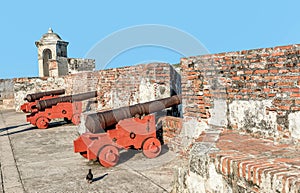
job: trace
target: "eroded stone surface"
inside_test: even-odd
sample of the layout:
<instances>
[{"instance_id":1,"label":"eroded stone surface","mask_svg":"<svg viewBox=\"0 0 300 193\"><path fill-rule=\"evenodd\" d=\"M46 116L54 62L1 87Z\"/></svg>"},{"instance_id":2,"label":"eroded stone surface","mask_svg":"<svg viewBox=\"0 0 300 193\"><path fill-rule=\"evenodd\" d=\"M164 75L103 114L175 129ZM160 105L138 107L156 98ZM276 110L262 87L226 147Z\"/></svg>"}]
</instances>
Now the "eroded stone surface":
<instances>
[{"instance_id":1,"label":"eroded stone surface","mask_svg":"<svg viewBox=\"0 0 300 193\"><path fill-rule=\"evenodd\" d=\"M288 117L289 123L289 131L291 132L291 136L295 139L300 139L300 112L296 112L294 113L290 113Z\"/></svg>"},{"instance_id":2,"label":"eroded stone surface","mask_svg":"<svg viewBox=\"0 0 300 193\"><path fill-rule=\"evenodd\" d=\"M266 109L272 106L272 100L254 101L255 100L245 101L236 100L229 104L229 120L231 125L235 125L239 128L250 133L258 133L265 136L271 136L275 137L279 135L277 128L277 118L276 113L271 112L267 113Z\"/></svg>"},{"instance_id":3,"label":"eroded stone surface","mask_svg":"<svg viewBox=\"0 0 300 193\"><path fill-rule=\"evenodd\" d=\"M194 143L189 156L189 160L177 170L177 174L175 184L173 188L173 192L224 192L228 193L235 192L279 192L292 193L300 191L300 183L299 178L300 172L299 167L300 163L299 150L298 146L283 144L274 144L273 140L257 139L245 134L240 134L231 130L224 130L220 135L218 140L214 142L205 142L206 138L201 136L207 134L202 134L197 143Z\"/></svg>"}]
</instances>

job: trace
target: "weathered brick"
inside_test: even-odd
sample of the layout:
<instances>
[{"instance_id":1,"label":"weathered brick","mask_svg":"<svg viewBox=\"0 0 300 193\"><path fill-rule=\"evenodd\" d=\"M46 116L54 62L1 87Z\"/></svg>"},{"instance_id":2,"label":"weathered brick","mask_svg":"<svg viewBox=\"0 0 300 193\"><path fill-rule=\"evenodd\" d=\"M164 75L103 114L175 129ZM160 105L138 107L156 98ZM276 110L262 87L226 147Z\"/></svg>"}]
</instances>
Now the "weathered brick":
<instances>
[{"instance_id":1,"label":"weathered brick","mask_svg":"<svg viewBox=\"0 0 300 193\"><path fill-rule=\"evenodd\" d=\"M284 64L280 63L277 63L273 65L276 66L274 67L280 68L284 67Z\"/></svg>"},{"instance_id":2,"label":"weathered brick","mask_svg":"<svg viewBox=\"0 0 300 193\"><path fill-rule=\"evenodd\" d=\"M289 50L293 48L293 45L288 45L286 46L278 46L273 49L275 50Z\"/></svg>"},{"instance_id":3,"label":"weathered brick","mask_svg":"<svg viewBox=\"0 0 300 193\"><path fill-rule=\"evenodd\" d=\"M300 76L282 76L283 79L288 79L295 80L299 80L300 78Z\"/></svg>"},{"instance_id":4,"label":"weathered brick","mask_svg":"<svg viewBox=\"0 0 300 193\"><path fill-rule=\"evenodd\" d=\"M284 52L274 52L276 53L272 53L272 55L273 57L282 56L284 55Z\"/></svg>"},{"instance_id":5,"label":"weathered brick","mask_svg":"<svg viewBox=\"0 0 300 193\"><path fill-rule=\"evenodd\" d=\"M300 92L300 88L281 88L282 93L283 92L296 93Z\"/></svg>"},{"instance_id":6,"label":"weathered brick","mask_svg":"<svg viewBox=\"0 0 300 193\"><path fill-rule=\"evenodd\" d=\"M268 72L268 70L256 70L255 69L254 74L267 74Z\"/></svg>"},{"instance_id":7,"label":"weathered brick","mask_svg":"<svg viewBox=\"0 0 300 193\"><path fill-rule=\"evenodd\" d=\"M291 110L294 111L300 111L300 107L291 107Z\"/></svg>"},{"instance_id":8,"label":"weathered brick","mask_svg":"<svg viewBox=\"0 0 300 193\"><path fill-rule=\"evenodd\" d=\"M280 110L286 110L284 111L290 110L291 107L290 106L286 106L283 105L278 107Z\"/></svg>"},{"instance_id":9,"label":"weathered brick","mask_svg":"<svg viewBox=\"0 0 300 193\"><path fill-rule=\"evenodd\" d=\"M268 80L280 80L283 78L280 76L265 76L265 79Z\"/></svg>"},{"instance_id":10,"label":"weathered brick","mask_svg":"<svg viewBox=\"0 0 300 193\"><path fill-rule=\"evenodd\" d=\"M295 84L292 82L279 82L275 84L278 86L292 86Z\"/></svg>"}]
</instances>

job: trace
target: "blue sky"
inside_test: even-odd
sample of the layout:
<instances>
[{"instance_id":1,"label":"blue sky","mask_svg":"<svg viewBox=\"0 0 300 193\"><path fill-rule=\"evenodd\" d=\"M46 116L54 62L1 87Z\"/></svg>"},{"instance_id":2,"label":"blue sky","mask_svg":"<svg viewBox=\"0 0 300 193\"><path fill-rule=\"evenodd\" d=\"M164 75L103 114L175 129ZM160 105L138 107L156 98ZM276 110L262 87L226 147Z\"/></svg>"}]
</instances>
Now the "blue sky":
<instances>
[{"instance_id":1,"label":"blue sky","mask_svg":"<svg viewBox=\"0 0 300 193\"><path fill-rule=\"evenodd\" d=\"M212 53L223 52L300 43L300 18L299 13L300 1L292 0L278 1L264 0L240 1L235 0L229 1L214 0L204 1L159 1L155 0L149 1L139 1L135 0L127 1L65 1L52 0L48 1L16 1L12 0L0 2L0 43L0 78L27 77L38 76L37 51L34 42L39 39L50 27L65 40L70 42L68 49L68 57L84 58L89 50L99 41L116 31L133 26L148 24L155 24L169 26L182 30L196 38ZM112 67L137 64L146 61L163 61L177 64L181 55L173 51L159 47L145 46L124 52L112 60L108 67Z\"/></svg>"}]
</instances>

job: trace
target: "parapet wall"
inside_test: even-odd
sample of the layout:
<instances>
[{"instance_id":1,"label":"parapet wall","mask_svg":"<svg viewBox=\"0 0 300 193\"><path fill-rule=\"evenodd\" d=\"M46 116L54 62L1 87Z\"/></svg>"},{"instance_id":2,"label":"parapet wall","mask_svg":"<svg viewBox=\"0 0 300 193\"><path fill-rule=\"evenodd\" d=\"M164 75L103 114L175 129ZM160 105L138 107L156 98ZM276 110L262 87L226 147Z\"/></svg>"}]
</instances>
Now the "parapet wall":
<instances>
[{"instance_id":1,"label":"parapet wall","mask_svg":"<svg viewBox=\"0 0 300 193\"><path fill-rule=\"evenodd\" d=\"M83 91L83 89L92 90L98 90L98 109L108 109L121 107L166 97L169 97L171 92L171 82L176 82L171 74L172 68L169 64L161 63L152 63L154 64L141 65L119 68L104 70L94 72L75 74L65 77L67 88L74 92L77 91ZM181 84L179 79L176 84L177 85Z\"/></svg>"},{"instance_id":2,"label":"parapet wall","mask_svg":"<svg viewBox=\"0 0 300 193\"><path fill-rule=\"evenodd\" d=\"M13 109L14 107L14 91L13 87L14 83L12 79L0 79L0 110L3 109Z\"/></svg>"},{"instance_id":3,"label":"parapet wall","mask_svg":"<svg viewBox=\"0 0 300 193\"><path fill-rule=\"evenodd\" d=\"M300 108L300 75L299 71L300 63L300 45L289 45L272 48L258 49L185 58L181 59L181 64L183 107L183 118L182 127L170 130L167 126L163 129L172 137L171 145L179 139L180 152L185 162L178 168L175 177L173 192L224 192L228 193L239 192L300 192L299 172ZM175 131L181 131L177 138L171 135Z\"/></svg>"},{"instance_id":4,"label":"parapet wall","mask_svg":"<svg viewBox=\"0 0 300 193\"><path fill-rule=\"evenodd\" d=\"M300 63L300 45L289 45L277 47L216 54L185 58L181 59L182 75L183 111L185 119L193 119L203 123L225 127L241 131L245 131L259 137L271 138L275 140L300 140L300 75L299 71Z\"/></svg>"},{"instance_id":5,"label":"parapet wall","mask_svg":"<svg viewBox=\"0 0 300 193\"><path fill-rule=\"evenodd\" d=\"M98 90L97 104L94 110L117 108L123 106L125 106L157 99L167 97L175 93L180 93L180 77L170 64L162 63L154 63L152 64L148 64L112 69L103 70L92 72L78 73L60 77L27 78L22 78L14 79L14 87L15 107L17 111L24 102L24 98L27 94L32 93L58 89L66 89L66 95L75 94L94 90ZM91 110L89 108L86 102L86 110Z\"/></svg>"},{"instance_id":6,"label":"parapet wall","mask_svg":"<svg viewBox=\"0 0 300 193\"><path fill-rule=\"evenodd\" d=\"M60 78L56 77L57 78L51 77L33 77L31 78L17 78L13 79L14 85L13 83L14 97L14 107L16 111L20 111L20 106L24 103L25 103L24 99L27 94L29 94L39 92L46 92L44 91L63 89L66 87L64 78Z\"/></svg>"},{"instance_id":7,"label":"parapet wall","mask_svg":"<svg viewBox=\"0 0 300 193\"><path fill-rule=\"evenodd\" d=\"M75 74L85 72L91 72L95 71L95 60L91 59L71 58L61 57L57 57L57 59L52 59L48 61L49 71L49 76L52 77L58 77L71 74Z\"/></svg>"},{"instance_id":8,"label":"parapet wall","mask_svg":"<svg viewBox=\"0 0 300 193\"><path fill-rule=\"evenodd\" d=\"M68 69L68 73L71 74L86 71L94 71L95 69L95 60L93 59L74 58L67 58Z\"/></svg>"}]
</instances>

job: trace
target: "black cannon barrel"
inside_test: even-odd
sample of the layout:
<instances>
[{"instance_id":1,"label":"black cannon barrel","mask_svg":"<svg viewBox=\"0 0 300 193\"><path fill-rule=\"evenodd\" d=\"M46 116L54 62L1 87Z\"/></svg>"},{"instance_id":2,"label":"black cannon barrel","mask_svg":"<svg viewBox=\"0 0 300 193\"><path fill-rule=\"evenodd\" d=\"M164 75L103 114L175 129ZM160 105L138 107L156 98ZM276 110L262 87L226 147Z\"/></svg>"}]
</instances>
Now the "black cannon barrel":
<instances>
[{"instance_id":1,"label":"black cannon barrel","mask_svg":"<svg viewBox=\"0 0 300 193\"><path fill-rule=\"evenodd\" d=\"M92 92L88 92L79 94L71 95L55 98L45 100L41 100L37 102L37 109L41 111L47 108L49 108L59 103L64 102L68 102L81 101L89 99L95 97L97 97L97 91L90 91Z\"/></svg>"},{"instance_id":2,"label":"black cannon barrel","mask_svg":"<svg viewBox=\"0 0 300 193\"><path fill-rule=\"evenodd\" d=\"M31 94L27 94L25 98L23 99L26 100L29 102L32 102L41 98L45 96L58 95L60 95L65 94L65 90L63 89L59 89L61 90L55 90L43 92L40 92Z\"/></svg>"},{"instance_id":3,"label":"black cannon barrel","mask_svg":"<svg viewBox=\"0 0 300 193\"><path fill-rule=\"evenodd\" d=\"M166 98L139 104L134 105L127 107L123 107L116 109L100 112L95 113L87 115L85 125L88 130L93 133L97 133L101 132L107 128L114 125L118 123L119 120L122 120L128 118L133 117L138 114L138 115L149 114L177 105L181 104L181 96L177 95L174 95L174 96Z\"/></svg>"}]
</instances>

